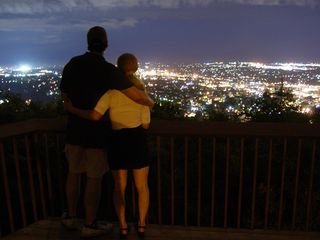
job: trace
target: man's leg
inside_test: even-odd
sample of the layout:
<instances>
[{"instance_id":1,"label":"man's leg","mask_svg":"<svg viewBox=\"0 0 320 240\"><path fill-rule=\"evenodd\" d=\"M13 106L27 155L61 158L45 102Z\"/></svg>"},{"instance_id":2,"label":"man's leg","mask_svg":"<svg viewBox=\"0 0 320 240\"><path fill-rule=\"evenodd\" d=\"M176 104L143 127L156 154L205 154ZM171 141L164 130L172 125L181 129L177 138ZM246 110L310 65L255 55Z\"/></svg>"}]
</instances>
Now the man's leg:
<instances>
[{"instance_id":1,"label":"man's leg","mask_svg":"<svg viewBox=\"0 0 320 240\"><path fill-rule=\"evenodd\" d=\"M66 193L68 208L68 216L73 217L75 217L77 213L77 205L79 196L80 180L80 174L78 173L73 173L69 172L67 177L66 184Z\"/></svg>"},{"instance_id":2,"label":"man's leg","mask_svg":"<svg viewBox=\"0 0 320 240\"><path fill-rule=\"evenodd\" d=\"M84 205L86 214L85 219L85 224L90 225L96 220L96 215L99 204L100 203L101 187L102 178L101 177L97 178L87 177L86 185L85 189L84 198Z\"/></svg>"},{"instance_id":3,"label":"man's leg","mask_svg":"<svg viewBox=\"0 0 320 240\"><path fill-rule=\"evenodd\" d=\"M79 146L67 144L65 150L66 157L68 161L69 169L66 181L65 189L67 200L67 204L68 212L64 213L61 222L67 229L72 230L78 229L75 222L75 218L77 214L77 208L80 189L80 180L81 172L83 171L82 166L83 151Z\"/></svg>"},{"instance_id":4,"label":"man's leg","mask_svg":"<svg viewBox=\"0 0 320 240\"><path fill-rule=\"evenodd\" d=\"M85 214L86 214L85 218L85 222L84 226L81 231L81 237L86 238L88 238L100 236L109 233L113 230L113 224L108 224L100 223L96 221L96 215L100 200L101 191L101 187L102 177L97 178L87 177L87 179L84 196Z\"/></svg>"},{"instance_id":5,"label":"man's leg","mask_svg":"<svg viewBox=\"0 0 320 240\"><path fill-rule=\"evenodd\" d=\"M101 191L101 187L103 176L107 170L108 166L107 167L106 153L104 149L87 148L85 151L85 158L87 162L86 167L87 177L84 195L85 218L85 224L90 225L96 220L96 215L98 207L99 207Z\"/></svg>"},{"instance_id":6,"label":"man's leg","mask_svg":"<svg viewBox=\"0 0 320 240\"><path fill-rule=\"evenodd\" d=\"M87 238L100 236L108 233L113 230L113 224L100 223L96 221L98 207L100 202L101 188L103 176L107 169L106 154L104 149L86 149L86 157L87 163L86 167L87 177L84 195L85 218L85 222L84 226L81 231L81 237Z\"/></svg>"}]
</instances>

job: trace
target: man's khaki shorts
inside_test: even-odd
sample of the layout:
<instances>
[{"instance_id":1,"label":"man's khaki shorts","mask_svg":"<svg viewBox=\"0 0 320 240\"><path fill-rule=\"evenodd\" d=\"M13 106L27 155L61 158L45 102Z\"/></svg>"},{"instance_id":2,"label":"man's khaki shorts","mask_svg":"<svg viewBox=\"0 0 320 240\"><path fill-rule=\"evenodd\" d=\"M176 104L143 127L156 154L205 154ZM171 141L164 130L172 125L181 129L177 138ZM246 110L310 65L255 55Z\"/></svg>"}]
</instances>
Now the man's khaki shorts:
<instances>
[{"instance_id":1,"label":"man's khaki shorts","mask_svg":"<svg viewBox=\"0 0 320 240\"><path fill-rule=\"evenodd\" d=\"M84 148L76 145L66 144L65 149L65 154L69 164L69 172L74 173L86 173L88 177L93 178L101 178L109 169L108 165L107 160L106 150L98 148Z\"/></svg>"}]
</instances>

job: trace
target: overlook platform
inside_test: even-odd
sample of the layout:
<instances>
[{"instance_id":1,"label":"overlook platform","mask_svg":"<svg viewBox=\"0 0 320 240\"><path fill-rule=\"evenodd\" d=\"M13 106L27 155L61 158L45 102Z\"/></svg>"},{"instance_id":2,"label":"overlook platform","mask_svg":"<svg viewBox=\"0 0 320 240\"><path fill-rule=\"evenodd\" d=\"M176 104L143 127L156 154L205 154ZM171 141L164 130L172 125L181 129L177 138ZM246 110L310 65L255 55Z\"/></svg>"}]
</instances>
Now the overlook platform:
<instances>
[{"instance_id":1,"label":"overlook platform","mask_svg":"<svg viewBox=\"0 0 320 240\"><path fill-rule=\"evenodd\" d=\"M150 224L147 229L146 234L146 239L151 240L189 240L193 239L202 240L208 239L213 240L283 240L287 239L294 240L316 240L320 239L320 233L310 232L276 231L233 229L210 228L202 227L188 227L168 225L164 225ZM50 240L70 239L71 240L80 238L79 232L75 231L66 231L63 226L60 225L59 219L55 218L46 220L42 220L32 224L25 228L18 231L1 239L5 240ZM113 233L94 239L119 239L117 229L116 227ZM136 236L134 231L131 231L127 239L140 239Z\"/></svg>"},{"instance_id":2,"label":"overlook platform","mask_svg":"<svg viewBox=\"0 0 320 240\"><path fill-rule=\"evenodd\" d=\"M242 123L174 121L153 120L148 137L151 164L150 168L149 185L151 198L148 219L150 224L147 230L147 239L212 239L245 240L320 239L320 141L320 124L280 123ZM65 141L66 118L36 119L0 126L0 216L0 235L3 240L30 239L79 239L79 232L69 232L61 227L58 218L66 207L64 188L67 166L63 150ZM110 221L116 221L116 215L112 206L113 183L111 174L105 174L103 181L102 203L98 218ZM130 176L127 192L128 220L133 222L137 215L137 195ZM116 228L114 233L98 239L119 239ZM137 239L133 230L128 239ZM83 219L83 212L80 211L78 216ZM79 210L83 209L80 203ZM86 180L84 175L82 183Z\"/></svg>"}]
</instances>

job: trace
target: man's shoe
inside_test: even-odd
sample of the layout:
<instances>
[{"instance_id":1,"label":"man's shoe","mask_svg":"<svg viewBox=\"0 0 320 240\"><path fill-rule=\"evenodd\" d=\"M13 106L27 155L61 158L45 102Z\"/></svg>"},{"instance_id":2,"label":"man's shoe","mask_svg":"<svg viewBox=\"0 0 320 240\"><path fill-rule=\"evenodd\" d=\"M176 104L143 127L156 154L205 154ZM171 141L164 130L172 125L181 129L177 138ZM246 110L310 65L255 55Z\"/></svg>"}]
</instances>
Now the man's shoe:
<instances>
[{"instance_id":1,"label":"man's shoe","mask_svg":"<svg viewBox=\"0 0 320 240\"><path fill-rule=\"evenodd\" d=\"M109 223L100 223L94 222L94 223L90 225L86 225L86 223L81 230L80 237L84 238L88 238L101 236L112 232L114 227L114 225Z\"/></svg>"},{"instance_id":2,"label":"man's shoe","mask_svg":"<svg viewBox=\"0 0 320 240\"><path fill-rule=\"evenodd\" d=\"M71 217L69 216L65 213L64 213L61 218L61 225L62 225L68 230L76 230L78 229L78 225L77 225L74 217Z\"/></svg>"}]
</instances>

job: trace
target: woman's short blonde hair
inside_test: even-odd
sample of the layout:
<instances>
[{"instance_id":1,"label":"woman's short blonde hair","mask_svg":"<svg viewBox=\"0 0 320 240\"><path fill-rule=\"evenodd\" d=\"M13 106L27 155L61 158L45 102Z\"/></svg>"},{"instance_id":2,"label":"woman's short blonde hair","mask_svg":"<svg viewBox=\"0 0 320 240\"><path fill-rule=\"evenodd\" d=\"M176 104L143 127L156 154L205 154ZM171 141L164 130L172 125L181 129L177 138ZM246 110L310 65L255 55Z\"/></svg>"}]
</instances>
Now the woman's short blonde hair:
<instances>
[{"instance_id":1,"label":"woman's short blonde hair","mask_svg":"<svg viewBox=\"0 0 320 240\"><path fill-rule=\"evenodd\" d=\"M117 60L117 65L120 70L124 72L127 72L128 70L132 70L136 71L138 68L138 61L136 57L133 54L129 53L125 53L121 55L120 55Z\"/></svg>"}]
</instances>

